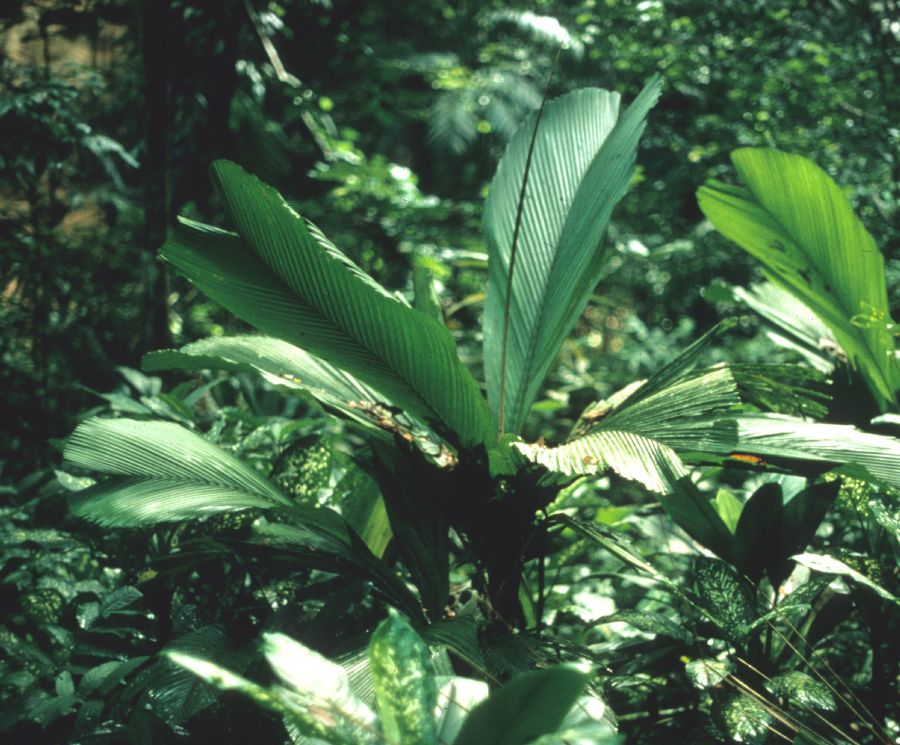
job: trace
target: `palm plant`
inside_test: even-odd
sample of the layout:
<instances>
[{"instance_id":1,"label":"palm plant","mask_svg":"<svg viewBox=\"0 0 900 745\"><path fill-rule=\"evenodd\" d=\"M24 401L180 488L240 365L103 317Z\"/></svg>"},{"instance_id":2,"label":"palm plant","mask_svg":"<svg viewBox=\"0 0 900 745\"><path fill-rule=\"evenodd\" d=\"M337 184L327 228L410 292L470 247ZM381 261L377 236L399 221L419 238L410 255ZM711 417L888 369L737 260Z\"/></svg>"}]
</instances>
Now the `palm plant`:
<instances>
[{"instance_id":1,"label":"palm plant","mask_svg":"<svg viewBox=\"0 0 900 745\"><path fill-rule=\"evenodd\" d=\"M734 323L724 321L646 381L637 381L584 411L566 441L555 446L520 438L529 412L562 345L599 281L606 252L603 238L614 208L628 189L645 120L660 94L660 82L653 79L623 113L618 94L596 88L576 91L544 104L513 136L494 177L483 216L490 266L484 314L485 396L471 372L459 361L452 337L427 291L417 294L412 304L377 284L273 190L231 162L216 162L211 172L233 232L183 219L160 255L210 297L266 335L213 338L146 356L145 370L246 369L307 393L365 437L368 447L357 457L379 485L396 556L410 584L391 565L382 539L369 523L352 528L336 511L297 503L247 466L188 429L172 423L93 418L74 431L65 453L70 464L111 475L72 499L75 513L107 526L140 526L253 508L266 514L254 524L254 541L297 562L368 581L383 602L404 612L428 638L479 670L476 627L448 612L450 556L473 567L472 584L480 591L482 627L491 641L541 624L542 585L535 595L522 580L526 564L551 550L561 525L598 541L644 572L653 569L609 535L564 514L546 514L561 490L580 479L610 472L646 487L686 532L754 581L766 573L775 587L784 579L789 557L803 550L834 496L834 489L814 483L788 500L770 489L742 507L706 498L690 476L695 465L739 464L814 477L842 465L859 478L900 488L900 440L812 420L826 409L809 384L823 381L815 371L787 366L700 365L704 350ZM840 340L849 351L855 338L874 360L854 356L884 407L896 400L898 379L883 356L886 342L882 332L859 333L844 323ZM862 299L879 309L878 298L849 287L837 267L827 279L844 304L816 306L837 328ZM772 556L761 559L757 545L776 511L783 531ZM833 251L868 250L842 240ZM742 642L752 631L743 627L732 636ZM720 189L736 201L737 190Z\"/></svg>"}]
</instances>

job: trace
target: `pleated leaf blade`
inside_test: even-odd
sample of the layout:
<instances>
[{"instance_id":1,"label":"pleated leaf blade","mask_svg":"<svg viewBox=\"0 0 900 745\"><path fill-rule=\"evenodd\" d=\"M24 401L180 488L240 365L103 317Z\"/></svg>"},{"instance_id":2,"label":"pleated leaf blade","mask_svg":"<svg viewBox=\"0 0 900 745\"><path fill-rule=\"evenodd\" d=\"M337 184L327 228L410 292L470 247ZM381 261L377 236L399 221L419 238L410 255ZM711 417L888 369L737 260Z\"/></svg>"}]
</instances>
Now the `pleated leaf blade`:
<instances>
[{"instance_id":1,"label":"pleated leaf blade","mask_svg":"<svg viewBox=\"0 0 900 745\"><path fill-rule=\"evenodd\" d=\"M737 416L739 451L763 457L784 458L835 464L855 464L864 468L874 478L894 488L900 488L900 439L866 432L849 425L822 423L779 414L758 414Z\"/></svg>"},{"instance_id":2,"label":"pleated leaf blade","mask_svg":"<svg viewBox=\"0 0 900 745\"><path fill-rule=\"evenodd\" d=\"M278 338L253 335L239 335L224 337L211 337L174 349L156 351L145 355L141 367L148 372L167 370L228 370L256 372L272 383L307 391L322 404L347 416L377 432L381 432L372 423L371 418L360 415L363 409L379 402L379 394L348 373L296 346Z\"/></svg>"},{"instance_id":3,"label":"pleated leaf blade","mask_svg":"<svg viewBox=\"0 0 900 745\"><path fill-rule=\"evenodd\" d=\"M634 168L637 147L649 112L659 96L659 80L651 81L623 116L619 116L619 94L599 89L582 89L549 102L544 108L534 143L516 245L517 256L509 299L506 291L521 188L524 180L537 114L528 119L513 137L493 179L485 207L483 229L489 253L489 274L485 313L485 365L489 400L496 421L499 417L501 387L504 391L504 431L518 432L556 354L599 279L605 252L601 243L613 209L625 193ZM504 370L503 331L507 310L509 314L509 331Z\"/></svg>"},{"instance_id":4,"label":"pleated leaf blade","mask_svg":"<svg viewBox=\"0 0 900 745\"><path fill-rule=\"evenodd\" d=\"M244 491L219 485L134 477L119 477L108 479L77 493L68 501L72 512L99 524L110 527L135 527L163 522L191 520L224 512L230 512L256 508L265 509L273 507L272 501Z\"/></svg>"},{"instance_id":5,"label":"pleated leaf blade","mask_svg":"<svg viewBox=\"0 0 900 745\"><path fill-rule=\"evenodd\" d=\"M550 471L571 476L592 475L611 470L624 478L638 482L651 491L659 493L668 493L672 491L672 482L687 475L687 471L675 451L662 443L630 432L614 430L602 430L593 432L557 447L548 447L542 444L515 443L514 447L532 462L542 465Z\"/></svg>"},{"instance_id":6,"label":"pleated leaf blade","mask_svg":"<svg viewBox=\"0 0 900 745\"><path fill-rule=\"evenodd\" d=\"M323 318L307 303L295 295L287 285L258 259L237 234L182 218L180 223L160 251L161 258L172 265L204 293L238 317L264 333L314 353L318 350L324 351L332 363L346 370L364 367L368 370L368 382L387 399L402 404L421 405L413 391L395 376L373 355L363 349L332 323Z\"/></svg>"},{"instance_id":7,"label":"pleated leaf blade","mask_svg":"<svg viewBox=\"0 0 900 745\"><path fill-rule=\"evenodd\" d=\"M678 451L696 451L714 453L729 453L734 449L737 434L736 427L728 418L731 410L741 404L738 385L729 367L722 366L705 370L677 381L646 397L640 397L633 404L629 401L620 409L598 423L600 429L617 429L632 432L658 441Z\"/></svg>"},{"instance_id":8,"label":"pleated leaf blade","mask_svg":"<svg viewBox=\"0 0 900 745\"><path fill-rule=\"evenodd\" d=\"M76 493L71 502L72 512L104 525L115 526L134 526L200 517L219 512L253 508L285 507L292 504L281 492L243 463L195 433L171 422L94 418L78 426L71 436L65 450L65 460L69 465L109 474L115 477Z\"/></svg>"},{"instance_id":9,"label":"pleated leaf blade","mask_svg":"<svg viewBox=\"0 0 900 745\"><path fill-rule=\"evenodd\" d=\"M652 379L644 384L632 385L611 397L609 406L595 405L580 420L590 427L588 431L557 447L547 447L541 444L516 443L515 447L529 459L553 471L569 475L597 474L611 469L623 477L637 481L658 494L673 494L680 490L679 483L688 473L677 452L702 452L725 454L732 452L737 444L737 428L731 418L731 410L741 403L736 381L727 367L716 367L693 374L682 378L667 379L668 385L659 389ZM651 385L653 392L643 397L643 387Z\"/></svg>"},{"instance_id":10,"label":"pleated leaf blade","mask_svg":"<svg viewBox=\"0 0 900 745\"><path fill-rule=\"evenodd\" d=\"M837 185L822 169L803 157L774 150L745 148L735 151L731 158L746 188L710 181L698 191L699 206L720 232L762 262L767 278L799 299L829 327L852 365L859 368L882 410L896 409L900 375L892 337L885 324L891 321L884 276L884 260L872 238ZM851 320L861 314L873 317L876 322L859 325Z\"/></svg>"},{"instance_id":11,"label":"pleated leaf blade","mask_svg":"<svg viewBox=\"0 0 900 745\"><path fill-rule=\"evenodd\" d=\"M489 440L491 432L489 412L475 380L459 360L451 334L442 324L403 303L375 283L293 210L277 192L229 161L218 161L212 168L213 179L230 218L258 267L256 273L265 272L303 313L307 323L298 327L287 340L343 369L378 390L391 389L393 403L440 425L464 446L475 446ZM261 298L255 316L268 314L267 303ZM235 272L226 266L228 280ZM234 301L233 292L226 288L230 301Z\"/></svg>"}]
</instances>

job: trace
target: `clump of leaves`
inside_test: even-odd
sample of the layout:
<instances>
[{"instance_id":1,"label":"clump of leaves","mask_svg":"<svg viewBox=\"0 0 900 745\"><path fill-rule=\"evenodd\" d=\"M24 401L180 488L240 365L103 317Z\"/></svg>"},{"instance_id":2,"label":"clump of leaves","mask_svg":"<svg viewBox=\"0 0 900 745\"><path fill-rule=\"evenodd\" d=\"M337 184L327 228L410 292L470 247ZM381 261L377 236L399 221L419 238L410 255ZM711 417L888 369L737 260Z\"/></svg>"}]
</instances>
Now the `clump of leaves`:
<instances>
[{"instance_id":1,"label":"clump of leaves","mask_svg":"<svg viewBox=\"0 0 900 745\"><path fill-rule=\"evenodd\" d=\"M309 737L336 745L389 742L404 745L435 745L440 742L457 745L544 744L577 738L596 743L620 742L606 724L584 719L576 707L592 676L566 665L526 674L489 694L484 683L454 677L436 678L428 646L400 615L392 611L373 633L368 652L377 712L356 693L346 670L283 634L264 634L263 651L278 681L267 688L200 658L174 651L167 654L172 660L222 690L236 690L283 717L292 738Z\"/></svg>"},{"instance_id":2,"label":"clump of leaves","mask_svg":"<svg viewBox=\"0 0 900 745\"><path fill-rule=\"evenodd\" d=\"M187 428L171 422L95 419L82 423L69 440L65 456L72 465L109 475L71 500L75 513L108 526L142 526L250 509L259 510L249 543L279 559L368 584L379 599L401 611L465 663L497 678L549 661L545 652L546 560L569 530L594 542L715 625L720 641L769 662L791 647L763 638L762 626L789 622L778 605L764 613L759 582L765 576L774 595L789 572L790 557L804 550L834 497L835 487L812 482L792 491L765 484L744 502L723 488L711 499L692 477L696 467L742 466L807 477L842 466L878 488L900 486L900 440L796 415L824 413L823 396L793 384L790 367L703 366L703 352L734 323L722 322L652 375L586 407L565 441L554 446L522 439L526 421L557 354L601 276L605 254L603 238L614 208L627 190L647 115L660 93L653 80L623 114L616 94L596 89L577 91L545 104L512 138L492 184L483 219L489 262L484 318L485 397L461 358L422 277L412 303L378 285L276 192L231 162L213 164L213 179L234 232L184 219L161 255L209 296L268 336L219 337L147 355L146 369L255 371L268 380L307 392L365 442L355 459L378 489L360 523L350 524L350 512L295 499L251 467ZM612 531L548 508L586 478L611 476L654 498L688 536L720 557L695 563L696 593L683 591ZM378 685L383 731L403 740L406 725L430 738L427 696L400 714L391 707L404 675ZM857 363L869 371L881 405L893 403L897 384L888 361L863 362L863 350L873 355L885 346L883 334L860 336ZM745 697L719 704L719 719L734 738L758 739L759 702ZM475 623L448 614L450 567L465 569L481 599ZM290 715L287 695L190 662L224 686L245 690L258 702ZM819 294L856 298L858 277L831 272L824 283L806 279L807 265L790 269ZM759 556L767 519L777 517L773 557ZM848 221L827 183L818 182L832 219ZM866 247L830 242L828 250L852 252ZM386 658L375 652L372 667L385 673ZM573 644L570 655L590 657L590 648ZM820 302L814 307L825 316L834 308ZM822 381L804 369L799 379ZM507 685L529 687L522 676Z\"/></svg>"}]
</instances>

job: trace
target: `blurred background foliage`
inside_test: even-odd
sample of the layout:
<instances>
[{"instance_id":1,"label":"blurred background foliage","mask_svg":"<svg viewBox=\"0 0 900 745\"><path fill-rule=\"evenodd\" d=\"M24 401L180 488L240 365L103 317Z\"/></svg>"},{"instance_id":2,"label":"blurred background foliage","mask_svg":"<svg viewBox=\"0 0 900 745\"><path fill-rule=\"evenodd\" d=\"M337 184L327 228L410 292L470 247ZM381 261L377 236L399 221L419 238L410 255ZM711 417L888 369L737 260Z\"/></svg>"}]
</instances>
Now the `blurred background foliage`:
<instances>
[{"instance_id":1,"label":"blurred background foliage","mask_svg":"<svg viewBox=\"0 0 900 745\"><path fill-rule=\"evenodd\" d=\"M616 216L611 236L618 251L566 359L568 370L606 391L652 366L712 322L722 309L702 297L713 277L744 284L751 276L749 262L703 223L693 193L707 177L729 177L728 153L738 145L770 145L810 156L842 184L887 257L894 304L900 302L897 233L898 160L897 9L895 2L764 0L706 3L677 0L553 2L314 2L37 0L1 3L4 95L0 104L0 239L2 246L3 461L6 475L19 476L56 457L44 443L66 433L91 392L113 385L114 365L136 365L141 353L220 329L225 317L180 281L168 278L153 256L177 214L217 220L206 171L214 157L231 157L281 189L342 248L391 288L404 289L413 263L427 263L442 281L442 303L463 336L475 327L484 275L479 209L488 179L507 139L527 112L539 106L559 45L564 44L551 86L553 94L591 84L621 91L628 101L653 72L662 72L667 87L644 141L640 175ZM597 353L612 354L599 368Z\"/></svg>"},{"instance_id":2,"label":"blurred background foliage","mask_svg":"<svg viewBox=\"0 0 900 745\"><path fill-rule=\"evenodd\" d=\"M161 380L135 373L143 353L240 328L228 315L158 263L154 255L179 214L222 224L206 171L213 158L230 157L277 187L342 249L393 291L412 292L412 269L424 265L436 276L440 302L466 362L477 368L486 258L479 225L486 186L509 136L543 97L590 84L622 92L627 103L656 71L666 80L662 99L650 118L631 190L613 217L609 268L539 401L536 436L562 431L585 405L654 370L726 313L743 312L724 293L706 292L716 281L744 285L758 278L749 260L702 221L694 191L710 176L734 181L728 155L738 145L769 145L811 157L841 184L885 255L894 317L900 304L900 247L898 243L900 6L891 0L595 0L516 3L505 0L279 0L3 0L0 4L0 386L0 480L3 484L0 695L9 712L0 726L26 736L92 731L101 720L114 737L160 743L192 737L258 737L261 718L240 705L216 708L214 696L152 655L168 643L236 656L264 624L314 641L326 654L348 652L377 618L371 592L323 573L231 554L245 526L240 520L112 535L82 526L66 515L65 494L75 477L58 473L60 441L85 414L101 411L167 418L201 429L303 501L328 502L353 516L348 494L367 494L373 487L351 460L352 444L305 399L276 397L272 385L242 374ZM558 557L547 616L569 640L594 645L599 661L617 671L609 693L626 729L654 723L679 737L711 726L687 678L673 676L680 647L651 647L638 630L593 623L621 608L662 609L660 591L600 564L594 548L580 542ZM653 551L668 576L689 574L689 549L658 512L630 501L627 487L611 503L603 487L582 486L568 498L600 525L616 525ZM826 653L841 675L862 685L873 678L865 624L838 604L848 626ZM756 318L745 314L718 354L735 361L790 359L763 337ZM867 539L850 492L819 537L859 549Z\"/></svg>"}]
</instances>

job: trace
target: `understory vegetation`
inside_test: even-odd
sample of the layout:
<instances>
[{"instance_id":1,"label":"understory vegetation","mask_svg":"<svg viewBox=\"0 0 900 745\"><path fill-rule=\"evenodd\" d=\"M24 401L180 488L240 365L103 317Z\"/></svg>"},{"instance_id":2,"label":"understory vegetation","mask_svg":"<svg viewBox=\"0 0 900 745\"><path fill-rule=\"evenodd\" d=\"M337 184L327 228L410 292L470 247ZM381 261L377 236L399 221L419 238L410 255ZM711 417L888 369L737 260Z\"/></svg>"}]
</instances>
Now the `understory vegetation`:
<instances>
[{"instance_id":1,"label":"understory vegetation","mask_svg":"<svg viewBox=\"0 0 900 745\"><path fill-rule=\"evenodd\" d=\"M664 743L892 743L900 738L900 270L897 237L899 8L892 2L688 2L385 3L224 1L215 9L187 0L152 2L16 2L3 11L2 189L4 416L0 526L0 734L11 742L476 745Z\"/></svg>"}]
</instances>

